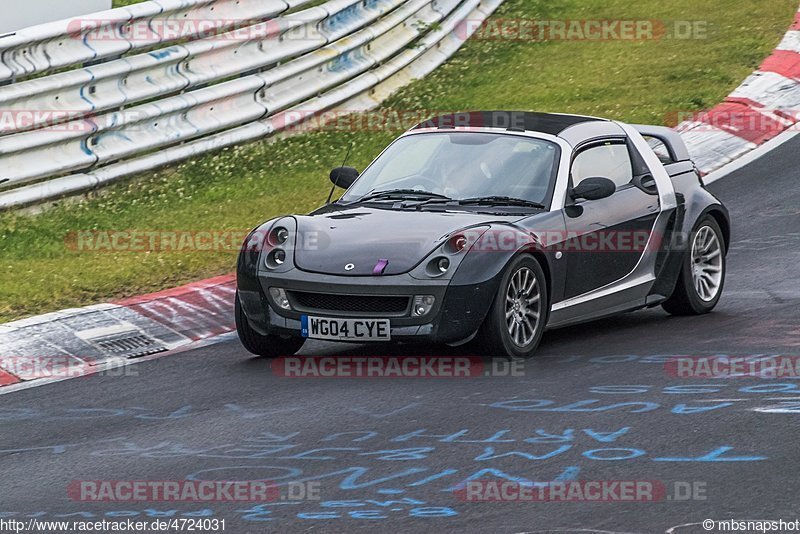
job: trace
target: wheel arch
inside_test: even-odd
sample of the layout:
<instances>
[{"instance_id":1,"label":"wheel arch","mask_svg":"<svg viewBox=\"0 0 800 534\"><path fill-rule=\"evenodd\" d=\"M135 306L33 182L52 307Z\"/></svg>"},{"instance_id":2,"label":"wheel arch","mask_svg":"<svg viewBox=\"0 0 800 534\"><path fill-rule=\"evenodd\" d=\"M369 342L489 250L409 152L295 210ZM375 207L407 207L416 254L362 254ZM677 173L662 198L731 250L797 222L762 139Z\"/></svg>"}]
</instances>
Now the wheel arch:
<instances>
[{"instance_id":1,"label":"wheel arch","mask_svg":"<svg viewBox=\"0 0 800 534\"><path fill-rule=\"evenodd\" d=\"M538 261L544 273L547 286L547 309L549 314L550 303L552 302L552 276L550 263L545 253L540 250L525 250L523 249L508 262L513 261L518 255L527 254L533 257Z\"/></svg>"},{"instance_id":2,"label":"wheel arch","mask_svg":"<svg viewBox=\"0 0 800 534\"><path fill-rule=\"evenodd\" d=\"M729 250L731 238L731 234L730 221L727 213L723 212L721 206L712 206L705 211L703 215L708 215L712 217L719 226L723 234L723 238L726 252Z\"/></svg>"}]
</instances>

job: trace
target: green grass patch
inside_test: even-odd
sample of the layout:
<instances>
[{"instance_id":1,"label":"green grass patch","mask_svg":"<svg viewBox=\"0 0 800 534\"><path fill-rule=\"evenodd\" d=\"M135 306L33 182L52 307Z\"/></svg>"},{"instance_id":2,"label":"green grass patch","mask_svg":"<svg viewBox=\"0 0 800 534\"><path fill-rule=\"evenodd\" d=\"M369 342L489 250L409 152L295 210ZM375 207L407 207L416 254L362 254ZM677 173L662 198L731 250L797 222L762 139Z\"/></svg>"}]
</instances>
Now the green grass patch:
<instances>
[{"instance_id":1,"label":"green grass patch","mask_svg":"<svg viewBox=\"0 0 800 534\"><path fill-rule=\"evenodd\" d=\"M329 193L328 169L340 164L349 142L355 145L350 162L361 169L399 132L325 132L299 135L273 143L262 142L227 150L105 189L102 196L81 203L67 202L37 216L9 212L0 216L0 320L133 295L232 271L236 259L233 252L114 252L82 252L73 250L65 241L69 232L99 230L246 230L277 214L308 211L321 204ZM769 54L791 23L797 0L737 3L720 0L640 0L507 0L495 17L507 19L647 19L707 21L707 39L624 41L557 41L535 42L470 40L452 60L425 79L412 84L385 103L385 108L416 110L512 109L583 113L630 121L661 124L673 112L702 109L720 101Z\"/></svg>"}]
</instances>

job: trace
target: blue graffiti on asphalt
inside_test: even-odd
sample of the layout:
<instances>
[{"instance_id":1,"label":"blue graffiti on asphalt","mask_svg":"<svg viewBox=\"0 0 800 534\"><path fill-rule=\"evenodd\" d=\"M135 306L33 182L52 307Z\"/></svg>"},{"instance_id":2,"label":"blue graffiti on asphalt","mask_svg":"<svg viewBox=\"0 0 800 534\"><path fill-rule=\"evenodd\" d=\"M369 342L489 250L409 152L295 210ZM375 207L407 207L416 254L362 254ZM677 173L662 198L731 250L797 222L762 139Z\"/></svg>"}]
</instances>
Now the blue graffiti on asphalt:
<instances>
[{"instance_id":1,"label":"blue graffiti on asphalt","mask_svg":"<svg viewBox=\"0 0 800 534\"><path fill-rule=\"evenodd\" d=\"M195 411L192 405L184 405L173 410L158 412L152 409L138 406L113 408L71 407L56 408L48 411L29 407L0 407L0 422L10 422L36 419L44 421L77 421L119 418L130 418L138 420L166 421L190 418L207 412ZM747 394L796 393L800 394L800 386L796 383L770 383L738 387L733 384L717 383L713 384L686 384L660 387L649 385L611 385L590 387L589 392L597 394L641 394L659 391L668 395L689 394L706 394L724 392L733 392ZM275 408L260 408L245 407L235 403L227 403L221 406L225 417L248 421L273 418L275 415L297 411L299 407ZM599 412L623 410L635 413L651 411L667 407L659 403L641 401L637 403L618 403L610 407L587 409L570 409L566 407L559 409L546 409L541 411L564 411ZM419 404L413 403L385 413L373 413L362 408L352 408L358 413L378 418L384 418L409 409ZM695 413L692 408L684 405L670 407L673 413ZM489 405L493 407L505 407L499 405L506 401ZM586 404L590 401L578 401Z\"/></svg>"},{"instance_id":2,"label":"blue graffiti on asphalt","mask_svg":"<svg viewBox=\"0 0 800 534\"><path fill-rule=\"evenodd\" d=\"M465 428L434 432L424 428L392 433L373 429L351 430L312 437L308 431L280 432L256 431L248 437L210 446L196 446L188 443L123 437L95 442L62 444L0 450L0 454L13 453L63 454L69 451L97 457L192 458L215 459L224 462L222 466L204 468L189 474L187 480L241 481L268 480L279 486L319 481L329 483L329 488L356 494L386 495L386 501L373 499L295 503L274 502L237 509L238 519L245 521L270 521L287 518L282 510L301 520L348 519L375 520L400 517L452 517L459 514L456 508L419 500L414 493L421 490L440 495L464 488L469 481L485 479L510 481L527 486L543 486L555 481L576 480L586 462L652 461L657 462L745 462L766 460L766 457L737 451L730 445L696 446L689 452L684 446L665 454L625 443L636 438L635 426L607 427L534 428L526 431L507 429L473 429ZM552 408L551 401L514 401L513 409ZM135 514L155 512L127 511L108 512L108 517L129 517ZM581 410L596 410L594 402L572 407ZM455 456L466 459L462 466L448 463ZM275 508L285 504L293 504L295 508ZM192 511L213 515L213 510ZM507 408L509 400L496 403ZM390 507L381 503L401 503ZM513 469L507 460L515 461Z\"/></svg>"},{"instance_id":3,"label":"blue graffiti on asphalt","mask_svg":"<svg viewBox=\"0 0 800 534\"><path fill-rule=\"evenodd\" d=\"M517 412L571 412L584 413L622 411L629 413L640 413L651 412L663 407L660 403L647 401L637 401L621 402L610 404L597 404L604 402L598 399L587 399L559 405L554 400L544 399L513 399L489 404L490 408L497 408ZM679 403L667 408L674 414L694 414L717 410L733 406L733 402L725 401L710 405L706 404L694 406L684 403Z\"/></svg>"},{"instance_id":4,"label":"blue graffiti on asphalt","mask_svg":"<svg viewBox=\"0 0 800 534\"><path fill-rule=\"evenodd\" d=\"M424 428L402 433L381 435L377 430L350 431L331 434L316 441L337 446L309 447L293 442L302 432L281 434L265 431L239 441L201 447L193 446L182 442L135 440L123 437L92 442L45 445L0 449L0 454L16 454L24 452L62 454L71 448L92 456L109 457L178 458L185 457L229 460L258 460L266 458L284 461L323 462L363 458L369 460L384 462L403 462L427 460L437 452L436 444L470 445L483 445L471 455L474 463L504 458L519 458L533 461L548 460L562 455L570 451L579 453L583 458L600 461L626 460L651 455L643 449L616 446L616 442L629 436L631 426L603 431L591 428L577 429L569 428L556 432L537 428L528 434L514 435L511 429L488 431L476 435L469 429L460 429L454 432L433 434ZM538 400L501 401L492 405L514 411L580 411L604 409L609 406L587 407L587 400L565 406L551 407L552 401ZM680 456L681 460L671 460L674 456L656 456L652 461L752 461L766 459L755 455L723 455L718 451L729 452L732 448L724 443L700 454ZM403 443L403 448L370 447L372 440L382 438L388 443ZM579 438L602 444L614 444L614 447L578 446Z\"/></svg>"},{"instance_id":5,"label":"blue graffiti on asphalt","mask_svg":"<svg viewBox=\"0 0 800 534\"><path fill-rule=\"evenodd\" d=\"M119 408L66 407L53 409L48 411L29 407L0 407L0 422L9 422L35 419L45 421L77 421L128 418L139 420L165 421L186 419L206 412L195 411L192 405L184 405L173 410L158 412L152 409L138 406ZM689 394L705 394L725 392L753 395L779 393L800 393L800 385L793 383L770 383L738 387L733 384L687 384L658 387L650 385L617 385L595 386L589 388L590 393L607 395L614 394L641 394L659 392L670 395ZM559 408L553 406L538 411L565 411L588 412L626 411L634 413L646 412L668 407L673 413L699 413L705 410L697 410L685 404L666 406L660 403L643 401L620 403L604 407L582 408L597 400L580 400L576 406L565 405ZM280 408L255 408L245 407L235 403L227 403L221 406L225 417L249 421L272 418L283 413L291 413L300 409L296 407ZM376 418L384 418L409 409L419 404L413 403L385 413L373 413L361 408L352 408L358 413ZM504 402L522 402L516 399L490 404L491 407L513 409ZM513 411L536 411L519 409ZM718 406L716 410L728 406Z\"/></svg>"},{"instance_id":6,"label":"blue graffiti on asphalt","mask_svg":"<svg viewBox=\"0 0 800 534\"><path fill-rule=\"evenodd\" d=\"M634 363L663 365L680 358L693 358L697 357L710 358L734 358L755 361L785 356L785 354L751 354L741 355L712 353L713 354L694 354L690 355L684 354L632 355L634 354L620 355L614 355L587 357L575 355L571 356L550 356L549 358L556 362L572 362L580 360L585 360L589 363L600 364L627 364Z\"/></svg>"},{"instance_id":7,"label":"blue graffiti on asphalt","mask_svg":"<svg viewBox=\"0 0 800 534\"><path fill-rule=\"evenodd\" d=\"M589 392L597 394L641 394L657 392L669 395L704 394L718 393L731 390L731 384L692 384L665 386L661 387L650 385L617 385L595 386L590 387ZM768 383L741 387L735 389L736 393L759 394L782 393L800 391L800 387L796 384L790 383Z\"/></svg>"},{"instance_id":8,"label":"blue graffiti on asphalt","mask_svg":"<svg viewBox=\"0 0 800 534\"><path fill-rule=\"evenodd\" d=\"M359 490L376 487L392 481L394 485L400 485L416 488L438 482L438 491L451 492L461 489L470 481L488 477L508 480L526 486L543 486L553 481L574 480L580 470L577 466L570 466L562 469L552 478L538 480L509 473L493 468L483 468L464 474L457 469L450 468L408 467L384 476L367 480L363 478L371 471L371 467L351 466L320 474L306 475L301 468L273 465L262 466L242 465L204 469L191 474L186 479L199 481L216 480L243 480L247 481L268 480L278 486L330 479L335 479L339 490ZM398 494L405 491L401 487L392 488L390 494ZM439 470L431 474L426 473Z\"/></svg>"}]
</instances>

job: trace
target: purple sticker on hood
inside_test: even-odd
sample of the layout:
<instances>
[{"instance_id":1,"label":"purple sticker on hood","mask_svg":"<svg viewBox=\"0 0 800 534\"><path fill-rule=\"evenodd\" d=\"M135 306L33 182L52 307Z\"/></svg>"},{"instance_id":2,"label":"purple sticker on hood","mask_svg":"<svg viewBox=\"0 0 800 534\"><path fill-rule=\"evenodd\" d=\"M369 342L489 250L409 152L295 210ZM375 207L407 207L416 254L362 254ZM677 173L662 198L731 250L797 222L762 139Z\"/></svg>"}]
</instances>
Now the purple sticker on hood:
<instances>
[{"instance_id":1,"label":"purple sticker on hood","mask_svg":"<svg viewBox=\"0 0 800 534\"><path fill-rule=\"evenodd\" d=\"M373 270L373 275L382 275L387 267L389 262L388 259L380 259L375 266Z\"/></svg>"}]
</instances>

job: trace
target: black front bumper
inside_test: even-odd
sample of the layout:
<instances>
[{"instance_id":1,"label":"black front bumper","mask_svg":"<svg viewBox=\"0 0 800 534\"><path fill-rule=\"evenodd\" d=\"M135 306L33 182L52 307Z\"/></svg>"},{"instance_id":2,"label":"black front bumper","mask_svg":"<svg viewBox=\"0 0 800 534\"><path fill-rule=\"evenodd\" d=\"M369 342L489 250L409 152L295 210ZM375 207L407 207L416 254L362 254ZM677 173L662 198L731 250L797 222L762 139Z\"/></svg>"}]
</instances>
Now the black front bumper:
<instances>
[{"instance_id":1,"label":"black front bumper","mask_svg":"<svg viewBox=\"0 0 800 534\"><path fill-rule=\"evenodd\" d=\"M455 342L470 338L481 325L493 300L499 281L499 277L480 284L468 285L453 285L450 280L419 280L407 274L390 276L340 276L319 274L293 269L289 272L277 274L261 272L252 277L239 271L237 281L239 294L243 309L251 327L261 334L300 336L300 322L303 315L340 318L389 318L391 326L391 339L398 341ZM294 292L318 293L327 295L405 297L411 302L416 295L433 295L436 300L430 312L423 317L414 317L410 304L405 312L381 313L338 312L333 310L311 310L298 305L297 301L290 297L292 310L281 309L268 294L271 287L285 289L290 296Z\"/></svg>"}]
</instances>

